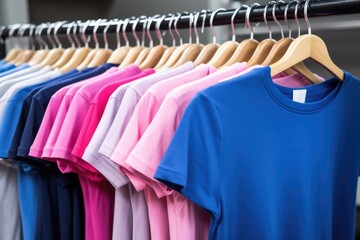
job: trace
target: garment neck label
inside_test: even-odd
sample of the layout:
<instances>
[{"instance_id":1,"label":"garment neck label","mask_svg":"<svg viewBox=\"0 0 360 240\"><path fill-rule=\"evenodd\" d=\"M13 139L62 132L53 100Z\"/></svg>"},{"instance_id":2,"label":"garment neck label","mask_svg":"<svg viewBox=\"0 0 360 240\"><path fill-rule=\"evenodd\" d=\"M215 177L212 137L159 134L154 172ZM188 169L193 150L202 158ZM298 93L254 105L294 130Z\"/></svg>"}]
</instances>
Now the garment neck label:
<instances>
[{"instance_id":1,"label":"garment neck label","mask_svg":"<svg viewBox=\"0 0 360 240\"><path fill-rule=\"evenodd\" d=\"M293 90L293 101L301 103L305 103L307 91L306 89L300 89L298 90Z\"/></svg>"}]
</instances>

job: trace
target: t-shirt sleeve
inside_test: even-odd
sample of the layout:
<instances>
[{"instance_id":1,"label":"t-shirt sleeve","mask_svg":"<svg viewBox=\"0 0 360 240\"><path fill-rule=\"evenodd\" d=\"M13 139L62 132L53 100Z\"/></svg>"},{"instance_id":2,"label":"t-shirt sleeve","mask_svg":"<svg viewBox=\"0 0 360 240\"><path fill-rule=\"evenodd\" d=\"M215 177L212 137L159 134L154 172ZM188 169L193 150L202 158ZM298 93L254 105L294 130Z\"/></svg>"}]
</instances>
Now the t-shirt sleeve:
<instances>
[{"instance_id":1,"label":"t-shirt sleeve","mask_svg":"<svg viewBox=\"0 0 360 240\"><path fill-rule=\"evenodd\" d=\"M211 213L218 214L218 197L219 193L222 150L222 131L220 119L218 112L214 104L202 94L198 94L188 106L171 142L157 169L154 177L168 186L181 193L186 197Z\"/></svg>"},{"instance_id":2,"label":"t-shirt sleeve","mask_svg":"<svg viewBox=\"0 0 360 240\"><path fill-rule=\"evenodd\" d=\"M173 191L167 192L168 188L164 184L160 183L153 178L155 172L173 136L177 126L176 123L177 123L176 119L178 110L178 106L173 98L169 97L168 96L162 104L159 110L151 123L144 133L144 134L136 145L126 161L131 167L137 171L139 177L138 182L142 181L153 188L159 197L160 197L172 192ZM140 185L135 186L138 191L141 190ZM142 187L146 187L144 183ZM131 182L136 185L134 181Z\"/></svg>"}]
</instances>

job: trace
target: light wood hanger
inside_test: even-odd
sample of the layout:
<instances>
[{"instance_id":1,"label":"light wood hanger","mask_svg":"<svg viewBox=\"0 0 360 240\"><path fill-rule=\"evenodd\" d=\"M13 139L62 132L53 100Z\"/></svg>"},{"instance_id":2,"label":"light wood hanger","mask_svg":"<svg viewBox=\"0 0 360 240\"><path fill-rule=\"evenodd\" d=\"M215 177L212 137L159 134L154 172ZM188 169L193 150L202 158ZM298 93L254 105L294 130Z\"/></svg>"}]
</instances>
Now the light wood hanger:
<instances>
[{"instance_id":1,"label":"light wood hanger","mask_svg":"<svg viewBox=\"0 0 360 240\"><path fill-rule=\"evenodd\" d=\"M136 33L136 27L139 22L141 18L144 18L144 16L139 16L141 17L136 18L133 24L132 25L132 33L136 41L136 46L131 48L130 49L127 54L118 68L121 69L135 62L137 59L139 55L144 48L143 44L144 44L145 31L143 30L143 40L141 45L138 37ZM130 20L130 19L126 18L122 30L123 36L126 42L126 46L128 47L129 45L129 41L126 34L126 28ZM145 20L143 27L143 29L145 29L146 24Z\"/></svg>"},{"instance_id":2,"label":"light wood hanger","mask_svg":"<svg viewBox=\"0 0 360 240\"><path fill-rule=\"evenodd\" d=\"M180 43L178 47L176 47L176 48L166 63L158 68L156 69L160 71L165 68L170 68L174 66L179 60L183 54L186 49L188 48L189 44L187 43L183 43L183 40L181 35L179 31L178 30L177 25L178 21L182 15L181 13L178 13L178 15L175 19L174 25L174 29L179 39Z\"/></svg>"},{"instance_id":3,"label":"light wood hanger","mask_svg":"<svg viewBox=\"0 0 360 240\"><path fill-rule=\"evenodd\" d=\"M108 60L112 53L112 50L108 48L108 44L107 39L106 32L108 28L110 23L104 28L103 37L104 35L105 48L100 48L99 46L99 42L97 36L97 30L100 24L103 20L98 18L96 26L94 27L93 36L95 42L96 48L95 46L95 50L97 50L95 55L91 61L87 66L87 67L92 68L97 67L103 64Z\"/></svg>"},{"instance_id":4,"label":"light wood hanger","mask_svg":"<svg viewBox=\"0 0 360 240\"><path fill-rule=\"evenodd\" d=\"M246 5L242 5L246 7L247 7L245 22L250 31L250 38L242 41L240 43L231 57L222 67L230 66L236 63L241 62L248 62L254 53L259 43L258 41L253 38L254 32L253 34L253 30L251 27L249 19L252 8ZM238 13L241 9L243 7L241 7L236 10L235 10L231 20L232 34L233 41L236 41L236 37L234 23L235 18ZM249 27L250 24L250 29Z\"/></svg>"},{"instance_id":5,"label":"light wood hanger","mask_svg":"<svg viewBox=\"0 0 360 240\"><path fill-rule=\"evenodd\" d=\"M117 44L117 48L112 54L109 58L107 62L113 64L121 64L125 58L128 53L130 49L130 47L128 46L121 46L120 32L119 34L119 32L122 24L123 26L124 22L123 20L118 20L117 25L116 32Z\"/></svg>"},{"instance_id":6,"label":"light wood hanger","mask_svg":"<svg viewBox=\"0 0 360 240\"><path fill-rule=\"evenodd\" d=\"M62 55L59 60L54 63L54 64L50 66L55 69L56 68L60 68L64 66L72 57L76 51L76 49L82 47L79 41L76 36L77 26L78 25L74 22L70 23L72 24L68 24L67 30L66 34L69 41L71 45L72 46L66 49L65 49ZM73 35L78 47L77 48L76 48L75 43L74 41L70 35L71 29L73 26ZM55 38L59 45L58 37L55 33Z\"/></svg>"},{"instance_id":7,"label":"light wood hanger","mask_svg":"<svg viewBox=\"0 0 360 240\"><path fill-rule=\"evenodd\" d=\"M86 29L90 23L90 21L86 21L83 26L81 30L80 29L81 37L82 41L83 41L85 46L77 49L74 53L72 57L70 59L66 64L59 68L59 71L63 73L67 72L73 69L77 69L78 66L80 65L89 54L91 50L89 47L87 37L85 33ZM82 69L78 69L79 70L81 70Z\"/></svg>"},{"instance_id":8,"label":"light wood hanger","mask_svg":"<svg viewBox=\"0 0 360 240\"><path fill-rule=\"evenodd\" d=\"M61 26L63 23L61 22L56 24L50 24L48 27L47 35L50 42L52 46L52 48L44 59L39 65L42 67L52 65L58 61L63 53L64 51L62 48L61 42L57 39L58 47L56 47L56 45L50 35L51 34L51 30L54 26L54 36L56 36L57 32L57 31Z\"/></svg>"},{"instance_id":9,"label":"light wood hanger","mask_svg":"<svg viewBox=\"0 0 360 240\"><path fill-rule=\"evenodd\" d=\"M150 45L151 47L149 52L147 55L147 57L143 60L139 66L142 70L149 68L154 68L159 62L167 48L167 46L163 44L163 38L160 31L160 26L161 22L165 19L166 16L164 15L156 21L155 27L155 31L158 38L160 42L160 44L154 47L151 45L153 45L153 41L151 37L150 31L150 27L153 20L157 18L160 15L155 15L149 22L148 26L147 27L147 32L150 39Z\"/></svg>"},{"instance_id":10,"label":"light wood hanger","mask_svg":"<svg viewBox=\"0 0 360 240\"><path fill-rule=\"evenodd\" d=\"M235 51L239 44L238 42L234 41L228 41L222 44L221 44L217 51L216 51L214 55L208 63L210 65L216 68L219 68L223 66L231 57ZM218 11L222 11L226 10L223 7L222 9L218 9L211 14L210 23L210 28L213 35L213 43L217 42L216 41L216 37L215 32L213 28L213 20L215 16Z\"/></svg>"},{"instance_id":11,"label":"light wood hanger","mask_svg":"<svg viewBox=\"0 0 360 240\"><path fill-rule=\"evenodd\" d=\"M172 14L171 14L168 27L168 31L172 39L172 46L167 48L160 59L156 66L154 67L157 71L158 70L163 66L164 66L176 49L176 41L173 33L171 27L172 29L172 23L175 18L176 17Z\"/></svg>"},{"instance_id":12,"label":"light wood hanger","mask_svg":"<svg viewBox=\"0 0 360 240\"><path fill-rule=\"evenodd\" d=\"M192 28L194 20L194 16L193 13L190 13L189 16L189 44L184 51L179 59L172 67L178 67L190 61L195 61L197 57L203 48L204 47L202 44L198 43L192 43Z\"/></svg>"},{"instance_id":13,"label":"light wood hanger","mask_svg":"<svg viewBox=\"0 0 360 240\"><path fill-rule=\"evenodd\" d=\"M23 51L22 49L18 47L14 47L9 51L5 57L5 61L8 63L12 63ZM15 24L8 27L10 28L9 32L9 36L10 38L12 37L15 30L19 28L20 28L21 25L19 24ZM4 26L2 28L1 26L0 32L2 35L3 30L7 27ZM1 40L3 41L2 38Z\"/></svg>"},{"instance_id":14,"label":"light wood hanger","mask_svg":"<svg viewBox=\"0 0 360 240\"><path fill-rule=\"evenodd\" d=\"M31 66L40 64L47 55L49 52L48 46L46 42L42 39L41 35L42 29L48 25L45 24L40 24L35 30L35 37L37 41L40 46L40 49L36 51L28 63Z\"/></svg>"},{"instance_id":15,"label":"light wood hanger","mask_svg":"<svg viewBox=\"0 0 360 240\"><path fill-rule=\"evenodd\" d=\"M265 5L263 17L264 17L264 22L267 27L269 31L269 38L265 39L259 43L259 44L252 56L247 63L249 67L250 66L258 65L264 62L264 61L269 54L276 42L272 37L272 31L270 25L268 24L267 17L267 12L269 4L273 3L275 6L276 2L275 1L271 1L271 2ZM251 28L251 23L250 26Z\"/></svg>"},{"instance_id":16,"label":"light wood hanger","mask_svg":"<svg viewBox=\"0 0 360 240\"><path fill-rule=\"evenodd\" d=\"M217 43L209 43L205 45L197 57L194 62L195 66L197 66L201 64L205 64L208 63L215 54L218 49L220 45ZM199 38L197 30L197 23L200 13L198 12L195 16L194 26L194 30L196 37L196 42L199 43ZM202 34L204 31L205 23L207 12L206 10L202 10L201 13L204 13L203 16L201 32Z\"/></svg>"},{"instance_id":17,"label":"light wood hanger","mask_svg":"<svg viewBox=\"0 0 360 240\"><path fill-rule=\"evenodd\" d=\"M344 80L344 73L339 67L335 65L330 56L325 43L321 38L315 35L311 34L311 28L310 23L308 19L307 11L309 3L309 0L306 0L304 10L304 16L306 23L308 27L308 34L301 36L297 38L292 42L284 56L278 61L270 66L271 70L271 76L274 76L282 71L291 67L305 60L310 58L314 60L324 67L334 75L340 80Z\"/></svg>"},{"instance_id":18,"label":"light wood hanger","mask_svg":"<svg viewBox=\"0 0 360 240\"><path fill-rule=\"evenodd\" d=\"M291 36L291 29L287 18L288 8L292 3L297 2L295 10L295 18L298 25L298 34L300 37L300 26L299 21L297 17L297 12L300 1L294 0L288 3L284 11L284 19L287 25L289 33L289 37L285 38L284 37L276 43L270 52L268 56L262 64L264 66L271 65L279 60L283 57L290 45L294 40ZM322 81L315 75L305 66L302 61L293 67L296 71L292 70L292 68L283 71L289 75L292 75L298 72L313 83L318 83ZM283 30L281 25L278 21L275 13L275 9L274 7L272 13L274 21L277 23L281 31L283 37L284 35Z\"/></svg>"},{"instance_id":19,"label":"light wood hanger","mask_svg":"<svg viewBox=\"0 0 360 240\"><path fill-rule=\"evenodd\" d=\"M23 52L17 55L15 59L11 62L14 64L17 66L18 66L27 62L31 59L34 54L34 50L30 49L26 50L23 50ZM31 29L31 25L27 24L24 24L21 28L20 26L19 33L20 37L19 41L21 42L22 39L24 35L25 30L29 28L30 29ZM27 44L27 42L23 44L26 46Z\"/></svg>"}]
</instances>

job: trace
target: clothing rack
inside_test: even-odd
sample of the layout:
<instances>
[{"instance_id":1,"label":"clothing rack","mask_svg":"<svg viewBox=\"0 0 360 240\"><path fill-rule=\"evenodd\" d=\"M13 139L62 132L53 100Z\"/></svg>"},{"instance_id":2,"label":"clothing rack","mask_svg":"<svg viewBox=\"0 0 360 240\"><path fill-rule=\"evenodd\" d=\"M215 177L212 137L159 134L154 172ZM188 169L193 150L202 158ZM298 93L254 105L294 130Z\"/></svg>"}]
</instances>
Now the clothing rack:
<instances>
[{"instance_id":1,"label":"clothing rack","mask_svg":"<svg viewBox=\"0 0 360 240\"><path fill-rule=\"evenodd\" d=\"M339 0L332 0L328 1L324 0L314 0L310 2L308 9L308 17L314 17L338 15L360 13L360 0L349 0L345 1ZM116 33L117 21L97 24L93 21L86 27L85 34L93 34L94 27L98 26L98 31L99 33L103 31L105 27L109 26L106 33ZM231 18L235 10L233 8L225 11L219 11L214 18L213 22L213 26L228 25L231 23ZM263 4L262 6L255 6L252 10L249 19L251 23L265 21L263 16L265 7ZM10 35L10 27L5 27L2 32L0 38L4 41L0 41L0 56L3 57L5 52L5 41ZM189 28L190 15L183 12L177 23L177 28L180 29ZM287 3L278 3L275 13L278 20L284 20L284 11ZM246 8L244 6L237 14L234 23L244 23L245 21ZM161 23L159 27L162 30L167 30L171 20L171 14L169 14ZM57 35L65 35L69 26L69 23L62 25L57 31ZM294 19L295 4L291 4L288 11L288 19ZM298 11L298 17L303 18L305 1L301 1ZM132 32L132 26L135 22L135 18L129 21L129 22L125 30L127 32ZM211 10L206 15L204 26L210 26ZM272 13L272 9L270 6L267 11L267 21L273 21ZM143 22L146 20L140 20L136 27L136 31L143 31ZM19 28L13 31L12 37L16 37L20 35ZM155 30L156 21L153 21L150 25L150 30ZM29 36L31 31L28 29L23 32L22 36ZM202 26L203 15L197 22L197 27ZM44 27L41 33L43 36L47 35L47 27ZM77 28L77 33L80 33L80 28ZM80 23L79 26L83 26L84 23Z\"/></svg>"}]
</instances>

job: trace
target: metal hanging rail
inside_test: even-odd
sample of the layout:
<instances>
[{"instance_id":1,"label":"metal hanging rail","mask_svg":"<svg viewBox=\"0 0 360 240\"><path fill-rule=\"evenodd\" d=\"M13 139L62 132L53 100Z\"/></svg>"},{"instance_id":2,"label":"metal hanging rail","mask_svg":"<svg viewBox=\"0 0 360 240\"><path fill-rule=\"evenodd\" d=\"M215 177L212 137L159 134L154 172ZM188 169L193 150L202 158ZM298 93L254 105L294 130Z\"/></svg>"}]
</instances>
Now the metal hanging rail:
<instances>
[{"instance_id":1,"label":"metal hanging rail","mask_svg":"<svg viewBox=\"0 0 360 240\"><path fill-rule=\"evenodd\" d=\"M337 15L347 14L360 13L360 0L316 0L310 2L308 10L308 16L313 17ZM215 17L213 23L214 26L229 25L234 9L218 12ZM250 22L263 22L264 6L255 6L252 11L250 17ZM178 29L188 28L190 18L189 14L185 13L179 18L177 25ZM98 30L99 34L106 26L110 25L106 33L115 33L117 25L116 21L110 23L100 23ZM284 11L287 3L278 3L276 11L276 17L280 20L284 19ZM234 23L244 23L245 19L246 7L243 7L238 13ZM171 21L170 13L160 24L160 30L167 30L169 25L169 21ZM68 24L63 24L56 33L59 35L66 34ZM298 17L302 18L303 16L305 1L302 1L299 7L298 13ZM295 6L297 4L292 4L289 9L288 14L288 19L293 19ZM93 30L96 25L95 22L90 23L86 29L86 34L92 34ZM135 22L135 20L130 20L126 28L127 33L132 31L132 26ZM10 28L6 28L2 33L1 38L6 39L9 35ZM205 26L210 26L210 20L211 12L208 12L205 19ZM140 23L145 20L140 20L136 27L136 31L143 31L143 24ZM269 22L273 20L271 13L272 9L268 9L267 19ZM149 29L154 31L156 22L154 20ZM23 36L29 36L31 30L27 29L23 34ZM203 16L197 23L197 27L201 27ZM47 28L45 27L41 34L46 36L47 32ZM15 30L12 36L19 36L19 31ZM79 33L80 29L79 27L77 31ZM360 18L359 23L360 25Z\"/></svg>"}]
</instances>

